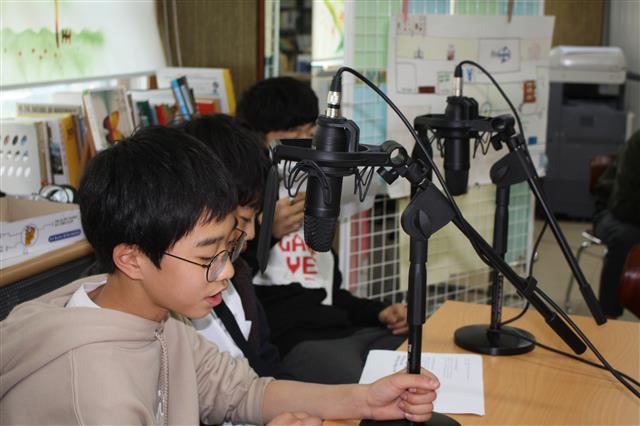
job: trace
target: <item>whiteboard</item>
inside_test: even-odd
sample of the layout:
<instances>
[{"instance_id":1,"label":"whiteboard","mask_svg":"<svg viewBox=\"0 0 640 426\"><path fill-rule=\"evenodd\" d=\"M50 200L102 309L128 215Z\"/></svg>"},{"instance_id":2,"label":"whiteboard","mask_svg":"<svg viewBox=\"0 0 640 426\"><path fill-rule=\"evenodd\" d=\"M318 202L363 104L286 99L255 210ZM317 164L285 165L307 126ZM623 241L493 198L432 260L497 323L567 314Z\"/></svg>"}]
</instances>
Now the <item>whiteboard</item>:
<instances>
[{"instance_id":1,"label":"whiteboard","mask_svg":"<svg viewBox=\"0 0 640 426\"><path fill-rule=\"evenodd\" d=\"M35 2L4 0L0 3L0 53L1 57L0 84L3 88L41 83L148 73L166 65L157 23L155 1L149 0L128 2L106 1L58 1L48 0Z\"/></svg>"}]
</instances>

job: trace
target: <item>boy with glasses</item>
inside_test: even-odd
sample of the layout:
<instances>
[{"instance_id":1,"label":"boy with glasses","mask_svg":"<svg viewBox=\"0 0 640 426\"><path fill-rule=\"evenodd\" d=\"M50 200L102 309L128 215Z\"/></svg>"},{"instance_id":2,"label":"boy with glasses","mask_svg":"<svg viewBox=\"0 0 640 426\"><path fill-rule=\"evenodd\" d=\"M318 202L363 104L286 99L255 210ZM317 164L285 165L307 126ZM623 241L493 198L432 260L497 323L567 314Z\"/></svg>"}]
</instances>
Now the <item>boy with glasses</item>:
<instances>
[{"instance_id":1,"label":"boy with glasses","mask_svg":"<svg viewBox=\"0 0 640 426\"><path fill-rule=\"evenodd\" d=\"M258 377L245 360L236 360L220 351L184 322L206 316L221 300L221 294L234 272L229 253L235 248L233 233L237 195L223 164L199 141L175 129L149 127L98 154L88 166L78 194L84 231L107 275L83 278L44 296L16 307L5 321L0 322L0 424L146 424L218 424L222 421L281 424L300 420L298 412L329 419L360 418L388 419L403 418L419 423L430 418L438 381L426 371L421 375L395 374L368 385L323 386Z\"/></svg>"}]
</instances>

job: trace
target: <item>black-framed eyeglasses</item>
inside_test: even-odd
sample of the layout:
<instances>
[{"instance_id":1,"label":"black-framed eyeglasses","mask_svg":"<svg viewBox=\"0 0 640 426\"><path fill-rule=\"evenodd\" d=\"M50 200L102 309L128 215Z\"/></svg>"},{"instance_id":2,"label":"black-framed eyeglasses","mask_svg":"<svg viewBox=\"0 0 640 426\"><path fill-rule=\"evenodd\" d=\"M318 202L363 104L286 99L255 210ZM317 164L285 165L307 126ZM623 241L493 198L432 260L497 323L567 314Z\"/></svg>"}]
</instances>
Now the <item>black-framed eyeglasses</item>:
<instances>
[{"instance_id":1,"label":"black-framed eyeglasses","mask_svg":"<svg viewBox=\"0 0 640 426\"><path fill-rule=\"evenodd\" d=\"M185 258L166 252L164 254L171 257L199 266L205 269L206 279L209 282L213 282L217 281L228 260L235 261L241 252L246 240L246 233L242 230L236 227L234 231L239 232L239 236L235 239L227 243L227 248L217 254L206 264L195 262Z\"/></svg>"}]
</instances>

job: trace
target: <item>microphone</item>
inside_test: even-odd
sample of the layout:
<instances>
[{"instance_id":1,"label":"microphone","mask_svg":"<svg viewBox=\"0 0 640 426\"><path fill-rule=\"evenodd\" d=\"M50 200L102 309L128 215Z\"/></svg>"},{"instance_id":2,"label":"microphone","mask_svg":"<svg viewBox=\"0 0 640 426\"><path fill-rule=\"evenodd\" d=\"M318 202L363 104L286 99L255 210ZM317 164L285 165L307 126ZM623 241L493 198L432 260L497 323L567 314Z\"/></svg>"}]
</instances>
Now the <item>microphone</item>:
<instances>
[{"instance_id":1,"label":"microphone","mask_svg":"<svg viewBox=\"0 0 640 426\"><path fill-rule=\"evenodd\" d=\"M474 99L462 96L462 66L457 66L454 73L454 96L447 97L447 106L444 114L445 124L439 129L439 137L444 138L444 160L445 182L452 195L460 195L467 192L470 163L470 137L478 137L464 125L463 120L473 120L478 118L478 104Z\"/></svg>"},{"instance_id":2,"label":"microphone","mask_svg":"<svg viewBox=\"0 0 640 426\"><path fill-rule=\"evenodd\" d=\"M334 235L340 210L340 201L343 176L350 174L343 168L330 167L326 166L317 166L322 170L321 174L309 173L308 177L306 198L304 212L304 240L314 251L325 252L330 250ZM348 152L349 146L355 146L353 139L357 140L359 129L353 122L340 117L341 83L341 77L338 73L332 81L328 95L326 113L318 117L316 129L312 142L313 148L317 151L322 151L326 153Z\"/></svg>"}]
</instances>

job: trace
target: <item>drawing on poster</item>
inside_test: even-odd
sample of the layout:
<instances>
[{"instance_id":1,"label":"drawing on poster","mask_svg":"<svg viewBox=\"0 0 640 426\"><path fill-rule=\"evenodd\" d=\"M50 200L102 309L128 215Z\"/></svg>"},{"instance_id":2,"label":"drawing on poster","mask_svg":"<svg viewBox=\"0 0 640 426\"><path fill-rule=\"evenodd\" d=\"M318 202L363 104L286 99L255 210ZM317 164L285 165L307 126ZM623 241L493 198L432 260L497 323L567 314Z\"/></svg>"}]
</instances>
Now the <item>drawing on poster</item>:
<instances>
[{"instance_id":1,"label":"drawing on poster","mask_svg":"<svg viewBox=\"0 0 640 426\"><path fill-rule=\"evenodd\" d=\"M544 147L546 136L548 93L548 62L554 19L546 16L517 16L509 24L502 16L416 15L405 17L398 15L390 26L388 56L388 94L412 122L416 115L444 112L447 97L452 95L452 80L454 67L463 60L471 60L479 63L493 75L518 111L525 131L531 154L539 173L544 174ZM479 70L471 66L463 66L464 96L473 97L478 103L481 115L492 116L511 113L507 104L488 78ZM469 184L490 182L489 167L505 154L491 149L486 155L477 154L470 164ZM397 140L410 150L414 143L395 114L390 109L387 116L387 138ZM389 195L400 197L408 194L408 186L396 185Z\"/></svg>"},{"instance_id":2,"label":"drawing on poster","mask_svg":"<svg viewBox=\"0 0 640 426\"><path fill-rule=\"evenodd\" d=\"M147 73L166 64L155 14L155 2L147 0L126 2L118 1L43 0L37 1L3 1L0 4L0 60L2 67L0 86L5 87L74 79L101 78L108 76Z\"/></svg>"}]
</instances>

